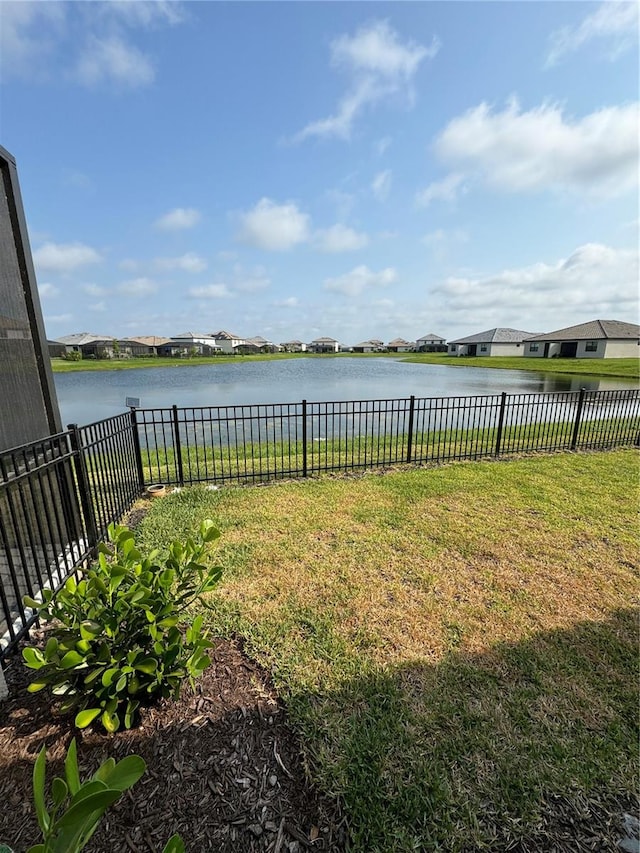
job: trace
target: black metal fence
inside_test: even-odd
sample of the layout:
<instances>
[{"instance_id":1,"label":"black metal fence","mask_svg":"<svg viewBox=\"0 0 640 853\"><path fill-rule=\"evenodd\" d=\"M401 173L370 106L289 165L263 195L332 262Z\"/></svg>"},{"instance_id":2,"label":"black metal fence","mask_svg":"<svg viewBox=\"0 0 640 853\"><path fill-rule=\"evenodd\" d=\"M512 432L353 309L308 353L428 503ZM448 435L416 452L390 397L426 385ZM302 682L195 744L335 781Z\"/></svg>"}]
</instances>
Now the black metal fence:
<instances>
[{"instance_id":1,"label":"black metal fence","mask_svg":"<svg viewBox=\"0 0 640 853\"><path fill-rule=\"evenodd\" d=\"M109 523L120 519L141 492L140 459L131 415L128 413L80 428L72 426L68 431L0 453L0 662L27 633L36 620L36 613L22 603L25 594L40 601L43 588L57 590L69 576L85 565L94 555L96 545L106 534Z\"/></svg>"},{"instance_id":2,"label":"black metal fence","mask_svg":"<svg viewBox=\"0 0 640 853\"><path fill-rule=\"evenodd\" d=\"M36 614L22 603L24 594L38 599L43 588L57 589L69 576L88 563L111 521L118 521L148 484L183 485L197 483L252 483L338 471L515 455L537 451L600 449L640 443L640 392L636 390L434 398L419 398L187 408L138 409L79 428L74 425L64 432L0 454L0 662L35 623Z\"/></svg>"},{"instance_id":3,"label":"black metal fence","mask_svg":"<svg viewBox=\"0 0 640 853\"><path fill-rule=\"evenodd\" d=\"M313 402L241 406L136 409L132 413L137 426L143 482L182 485L204 482L223 483L251 483L334 471L523 454L528 452L604 448L635 442L640 428L640 394L637 390L591 391L463 397L387 399L363 401Z\"/></svg>"}]
</instances>

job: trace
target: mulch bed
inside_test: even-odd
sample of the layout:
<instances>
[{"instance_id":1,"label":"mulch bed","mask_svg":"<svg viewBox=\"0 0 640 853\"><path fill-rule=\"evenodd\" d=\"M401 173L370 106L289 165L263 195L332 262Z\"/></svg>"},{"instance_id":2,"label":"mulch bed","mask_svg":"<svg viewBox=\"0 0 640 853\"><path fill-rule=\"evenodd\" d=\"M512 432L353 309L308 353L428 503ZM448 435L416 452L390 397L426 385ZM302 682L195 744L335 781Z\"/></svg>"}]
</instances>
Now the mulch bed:
<instances>
[{"instance_id":1,"label":"mulch bed","mask_svg":"<svg viewBox=\"0 0 640 853\"><path fill-rule=\"evenodd\" d=\"M347 849L347 831L337 803L320 795L309 782L303 766L299 744L267 675L244 655L237 643L220 639L212 653L213 662L197 682L195 691L186 685L179 700L168 700L142 710L140 728L108 735L97 729L78 731L73 728L71 715L56 716L55 705L44 693L28 694L25 688L33 676L16 655L5 672L10 692L9 700L0 703L0 839L21 853L40 839L32 798L33 761L44 742L47 747L47 780L63 773L62 761L72 737L77 738L81 778L86 778L110 755L117 760L133 753L143 756L148 768L143 778L108 811L87 849L99 853L159 853L173 833L180 832L190 853L212 851L242 853L298 853L309 850L342 852Z\"/></svg>"}]
</instances>

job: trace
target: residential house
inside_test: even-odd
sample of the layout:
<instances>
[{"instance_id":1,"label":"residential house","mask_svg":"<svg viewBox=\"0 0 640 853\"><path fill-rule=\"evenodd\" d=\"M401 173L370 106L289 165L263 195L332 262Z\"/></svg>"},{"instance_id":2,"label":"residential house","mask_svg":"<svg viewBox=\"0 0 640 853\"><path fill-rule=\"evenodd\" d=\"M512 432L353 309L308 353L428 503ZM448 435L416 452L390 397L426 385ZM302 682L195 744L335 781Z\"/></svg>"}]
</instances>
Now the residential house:
<instances>
[{"instance_id":1,"label":"residential house","mask_svg":"<svg viewBox=\"0 0 640 853\"><path fill-rule=\"evenodd\" d=\"M286 342L280 344L280 348L285 352L292 353L307 352L307 344L302 342L298 340L293 340Z\"/></svg>"},{"instance_id":2,"label":"residential house","mask_svg":"<svg viewBox=\"0 0 640 853\"><path fill-rule=\"evenodd\" d=\"M593 320L588 322L568 327L544 334L531 336L525 343L525 355L533 357L556 358L614 358L637 357L640 353L640 325L614 320Z\"/></svg>"},{"instance_id":3,"label":"residential house","mask_svg":"<svg viewBox=\"0 0 640 853\"><path fill-rule=\"evenodd\" d=\"M446 340L443 338L432 333L430 333L417 339L416 344L416 350L419 352L446 352L447 350Z\"/></svg>"},{"instance_id":4,"label":"residential house","mask_svg":"<svg viewBox=\"0 0 640 853\"><path fill-rule=\"evenodd\" d=\"M117 353L118 345L113 346L116 340L113 336L103 335L98 335L86 332L81 332L63 336L57 339L59 343L64 344L66 353L73 352L80 352L83 358L103 359L112 358L114 354L114 348Z\"/></svg>"},{"instance_id":5,"label":"residential house","mask_svg":"<svg viewBox=\"0 0 640 853\"><path fill-rule=\"evenodd\" d=\"M47 340L48 354L50 358L63 358L66 354L66 348L64 344L54 340ZM2 336L0 331L0 337Z\"/></svg>"},{"instance_id":6,"label":"residential house","mask_svg":"<svg viewBox=\"0 0 640 853\"><path fill-rule=\"evenodd\" d=\"M245 344L238 347L238 351L244 351L246 347L254 352L265 353L272 353L280 351L281 347L268 340L261 336L254 336L256 337L247 338Z\"/></svg>"},{"instance_id":7,"label":"residential house","mask_svg":"<svg viewBox=\"0 0 640 853\"><path fill-rule=\"evenodd\" d=\"M371 353L376 352L380 350L379 346L373 340L367 340L369 341L364 341L355 345L351 348L353 352L362 353Z\"/></svg>"},{"instance_id":8,"label":"residential house","mask_svg":"<svg viewBox=\"0 0 640 853\"><path fill-rule=\"evenodd\" d=\"M308 351L315 353L337 353L340 349L340 345L338 341L329 337L319 337L311 342L308 347Z\"/></svg>"},{"instance_id":9,"label":"residential house","mask_svg":"<svg viewBox=\"0 0 640 853\"><path fill-rule=\"evenodd\" d=\"M210 335L188 331L171 337L169 346L174 350L173 354L188 355L195 352L200 355L210 355L221 351L221 347L217 343L216 339Z\"/></svg>"},{"instance_id":10,"label":"residential house","mask_svg":"<svg viewBox=\"0 0 640 853\"><path fill-rule=\"evenodd\" d=\"M415 344L407 341L401 338L397 338L387 343L387 350L390 352L411 352L415 350Z\"/></svg>"},{"instance_id":11,"label":"residential house","mask_svg":"<svg viewBox=\"0 0 640 853\"><path fill-rule=\"evenodd\" d=\"M130 337L119 341L121 352L125 352L134 357L147 357L171 355L170 339L165 337L150 335L152 336L144 336Z\"/></svg>"},{"instance_id":12,"label":"residential house","mask_svg":"<svg viewBox=\"0 0 640 853\"><path fill-rule=\"evenodd\" d=\"M525 348L524 343L525 339L533 337L535 333L508 328L498 327L449 342L449 354L472 356L523 356Z\"/></svg>"},{"instance_id":13,"label":"residential house","mask_svg":"<svg viewBox=\"0 0 640 853\"><path fill-rule=\"evenodd\" d=\"M210 335L215 339L217 345L224 353L233 354L242 346L246 343L245 339L224 330L221 330Z\"/></svg>"}]
</instances>

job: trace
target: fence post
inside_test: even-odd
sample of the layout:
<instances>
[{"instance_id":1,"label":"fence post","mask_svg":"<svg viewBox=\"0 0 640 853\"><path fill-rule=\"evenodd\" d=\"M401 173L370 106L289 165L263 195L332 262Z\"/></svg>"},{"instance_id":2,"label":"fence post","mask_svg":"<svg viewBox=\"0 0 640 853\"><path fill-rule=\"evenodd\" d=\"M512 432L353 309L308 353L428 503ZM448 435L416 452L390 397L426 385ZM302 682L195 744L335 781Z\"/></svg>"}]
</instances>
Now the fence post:
<instances>
[{"instance_id":1,"label":"fence post","mask_svg":"<svg viewBox=\"0 0 640 853\"><path fill-rule=\"evenodd\" d=\"M504 419L506 404L506 399L507 395L505 391L501 393L501 398L497 430L495 452L495 456L499 456L501 448Z\"/></svg>"},{"instance_id":2,"label":"fence post","mask_svg":"<svg viewBox=\"0 0 640 853\"><path fill-rule=\"evenodd\" d=\"M307 403L306 399L302 399L302 431L303 453L303 477L306 478L308 473L307 450Z\"/></svg>"},{"instance_id":3,"label":"fence post","mask_svg":"<svg viewBox=\"0 0 640 853\"><path fill-rule=\"evenodd\" d=\"M71 446L73 453L74 465L78 490L88 538L89 549L94 549L98 542L98 531L85 460L79 430L77 424L70 424L68 427Z\"/></svg>"},{"instance_id":4,"label":"fence post","mask_svg":"<svg viewBox=\"0 0 640 853\"><path fill-rule=\"evenodd\" d=\"M412 452L413 432L413 427L415 403L415 396L411 394L409 405L409 420L407 442L407 451L406 462L411 463Z\"/></svg>"},{"instance_id":5,"label":"fence post","mask_svg":"<svg viewBox=\"0 0 640 853\"><path fill-rule=\"evenodd\" d=\"M583 406L586 390L585 388L581 388L579 394L576 416L570 449L573 451L576 449L577 445L579 431L580 429Z\"/></svg>"},{"instance_id":6,"label":"fence post","mask_svg":"<svg viewBox=\"0 0 640 853\"><path fill-rule=\"evenodd\" d=\"M144 479L144 474L142 461L139 435L136 408L131 406L130 413L132 433L136 462L137 472L140 490L143 491L145 486Z\"/></svg>"},{"instance_id":7,"label":"fence post","mask_svg":"<svg viewBox=\"0 0 640 853\"><path fill-rule=\"evenodd\" d=\"M174 449L177 466L178 477L180 486L184 486L184 479L183 468L179 430L178 410L177 405L174 404L172 408L173 416Z\"/></svg>"}]
</instances>

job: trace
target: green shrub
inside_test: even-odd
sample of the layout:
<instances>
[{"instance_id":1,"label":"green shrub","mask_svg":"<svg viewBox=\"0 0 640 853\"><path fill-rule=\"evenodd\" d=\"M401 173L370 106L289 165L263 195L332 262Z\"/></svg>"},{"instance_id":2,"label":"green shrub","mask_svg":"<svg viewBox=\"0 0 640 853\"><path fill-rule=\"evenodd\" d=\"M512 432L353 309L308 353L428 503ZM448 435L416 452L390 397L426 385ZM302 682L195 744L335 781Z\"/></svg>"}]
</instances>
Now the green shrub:
<instances>
[{"instance_id":1,"label":"green shrub","mask_svg":"<svg viewBox=\"0 0 640 853\"><path fill-rule=\"evenodd\" d=\"M63 356L64 359L69 361L76 362L82 360L82 353L79 351L67 351Z\"/></svg>"},{"instance_id":2,"label":"green shrub","mask_svg":"<svg viewBox=\"0 0 640 853\"><path fill-rule=\"evenodd\" d=\"M146 768L144 760L136 755L129 756L116 763L113 758L108 758L88 781L80 782L76 743L73 739L65 759L65 778L55 777L51 787L53 805L51 811L47 810L45 796L45 779L46 747L42 747L35 762L33 776L33 794L37 818L44 841L31 847L26 853L79 853L94 833L106 809L117 800L140 779ZM174 835L165 846L164 853L184 853L185 848L180 836ZM9 849L0 844L0 853Z\"/></svg>"},{"instance_id":3,"label":"green shrub","mask_svg":"<svg viewBox=\"0 0 640 853\"><path fill-rule=\"evenodd\" d=\"M134 724L140 703L156 697L178 696L183 679L198 677L211 662L205 651L213 645L202 630L203 616L189 620L185 611L196 600L207 606L201 596L216 587L222 572L220 567L209 568L202 564L206 545L220 536L211 519L201 523L198 536L183 543L174 541L163 558L157 550L144 557L136 547L133 534L126 526L112 525L108 528L110 545L100 544L98 562L85 572L80 582L70 577L54 598L52 590L43 590L44 605L26 596L25 604L38 609L45 618L56 620L44 650L31 647L22 650L26 665L39 673L27 690L35 692L49 686L55 695L62 697L62 711L76 710L75 725L82 729L99 717L104 728L111 733L123 724L128 729Z\"/></svg>"}]
</instances>

